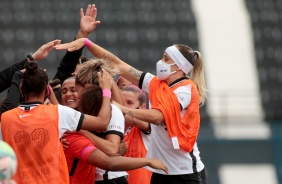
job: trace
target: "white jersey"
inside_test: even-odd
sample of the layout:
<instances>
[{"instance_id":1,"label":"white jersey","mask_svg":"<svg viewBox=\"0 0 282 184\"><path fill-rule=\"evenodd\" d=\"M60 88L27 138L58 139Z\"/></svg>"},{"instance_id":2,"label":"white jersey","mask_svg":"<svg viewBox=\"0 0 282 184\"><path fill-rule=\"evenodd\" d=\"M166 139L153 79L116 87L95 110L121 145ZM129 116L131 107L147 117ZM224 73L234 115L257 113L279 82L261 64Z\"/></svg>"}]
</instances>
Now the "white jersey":
<instances>
[{"instance_id":1,"label":"white jersey","mask_svg":"<svg viewBox=\"0 0 282 184\"><path fill-rule=\"evenodd\" d=\"M124 131L124 126L125 122L124 117L121 111L116 105L112 104L111 103L112 111L112 115L107 129L106 134L115 134L121 136L121 139L123 139ZM112 179L117 178L122 176L126 176L128 175L127 172L123 171L119 171L115 172L108 172L108 179ZM96 181L100 181L103 180L103 174L105 174L105 170L96 167L95 179Z\"/></svg>"},{"instance_id":2,"label":"white jersey","mask_svg":"<svg viewBox=\"0 0 282 184\"><path fill-rule=\"evenodd\" d=\"M60 139L64 133L68 130L73 131L79 131L82 125L82 122L84 117L83 113L80 112L66 106L63 106L58 104L58 114L59 120L58 125L59 135ZM40 104L22 104L17 108L20 108L24 110L30 110L37 107L37 105L42 105Z\"/></svg>"},{"instance_id":3,"label":"white jersey","mask_svg":"<svg viewBox=\"0 0 282 184\"><path fill-rule=\"evenodd\" d=\"M202 171L204 169L204 165L200 157L200 153L197 146L196 142L193 149L190 153L180 149L174 149L171 138L170 138L164 123L160 125L151 125L151 134L149 146L147 154L147 158L155 158L159 159L167 165L168 169L169 175L175 175L190 174L196 172ZM175 89L174 92L177 96L178 100L182 107L181 118L185 113L186 109L190 103L191 97L191 86L182 86ZM149 86L152 79L155 76L149 73L142 73L140 80L141 82L139 87L143 90L148 93L149 91ZM161 174L167 174L160 170L153 169L148 167L150 171ZM174 82L171 87L182 80Z\"/></svg>"}]
</instances>

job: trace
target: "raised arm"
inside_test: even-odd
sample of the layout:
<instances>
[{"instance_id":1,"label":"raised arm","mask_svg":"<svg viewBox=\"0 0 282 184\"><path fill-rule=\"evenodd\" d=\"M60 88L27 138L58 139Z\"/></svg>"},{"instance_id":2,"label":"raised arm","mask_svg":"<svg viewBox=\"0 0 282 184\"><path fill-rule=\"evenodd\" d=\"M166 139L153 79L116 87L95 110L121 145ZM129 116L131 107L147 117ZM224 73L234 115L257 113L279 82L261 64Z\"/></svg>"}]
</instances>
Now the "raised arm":
<instances>
[{"instance_id":1,"label":"raised arm","mask_svg":"<svg viewBox=\"0 0 282 184\"><path fill-rule=\"evenodd\" d=\"M88 37L90 33L94 31L98 24L100 24L100 21L96 21L97 11L95 4L89 5L91 4L89 4L86 10L85 15L82 7L80 10L80 28L75 38L75 39L86 38ZM62 82L69 77L71 77L73 72L74 72L78 61L82 54L83 48L82 46L81 48L73 52L69 52L68 50L62 59L58 68L57 67L57 72L54 77L54 79L60 79L61 81Z\"/></svg>"},{"instance_id":2,"label":"raised arm","mask_svg":"<svg viewBox=\"0 0 282 184\"><path fill-rule=\"evenodd\" d=\"M8 88L11 84L11 82L16 71L24 69L27 59L26 57L23 61L16 63L0 71L0 92L2 92ZM37 61L40 60L44 59L53 48L53 46L61 42L59 41L61 40L55 40L41 46L38 50L31 55L32 58Z\"/></svg>"},{"instance_id":3,"label":"raised arm","mask_svg":"<svg viewBox=\"0 0 282 184\"><path fill-rule=\"evenodd\" d=\"M23 69L27 60L28 59L24 59L23 61L16 63L15 63L12 65L6 68L1 71L0 72L0 93L7 89L11 84L11 82L16 71Z\"/></svg>"},{"instance_id":4,"label":"raised arm","mask_svg":"<svg viewBox=\"0 0 282 184\"><path fill-rule=\"evenodd\" d=\"M95 116L85 115L81 128L84 129L94 131L103 131L107 130L111 115L111 105L110 107L111 96L109 96L109 92L111 89L112 83L112 79L109 73L104 70L103 71L102 73L98 72L99 85L103 90L103 98L102 105L97 117ZM105 94L104 92L105 90Z\"/></svg>"},{"instance_id":5,"label":"raised arm","mask_svg":"<svg viewBox=\"0 0 282 184\"><path fill-rule=\"evenodd\" d=\"M20 99L21 95L20 92L20 88L19 88L23 75L24 74L20 71L16 71L14 75L12 80L11 85L7 93L7 96L1 104L0 109L0 118L2 114L3 113L14 108L18 106Z\"/></svg>"},{"instance_id":6,"label":"raised arm","mask_svg":"<svg viewBox=\"0 0 282 184\"><path fill-rule=\"evenodd\" d=\"M51 41L41 46L38 50L33 53L31 58L28 59L33 60L38 61L43 59L46 58L51 51L55 45L60 44L61 40L56 39L56 40Z\"/></svg>"},{"instance_id":7,"label":"raised arm","mask_svg":"<svg viewBox=\"0 0 282 184\"><path fill-rule=\"evenodd\" d=\"M59 104L58 100L53 91L52 87L48 84L47 89L47 98L45 101L46 103L46 100L47 100L52 104L56 105Z\"/></svg>"},{"instance_id":8,"label":"raised arm","mask_svg":"<svg viewBox=\"0 0 282 184\"><path fill-rule=\"evenodd\" d=\"M132 82L133 84L138 85L142 72L136 69L130 65L126 63L110 52L101 47L87 39L82 38L72 42L64 44L57 45L54 47L58 50L62 50L67 49L71 52L77 50L81 48L85 45L94 56L98 58L102 58L108 61L111 66L112 67L116 67L120 70L121 74L121 76Z\"/></svg>"},{"instance_id":9,"label":"raised arm","mask_svg":"<svg viewBox=\"0 0 282 184\"><path fill-rule=\"evenodd\" d=\"M80 10L80 29L77 34L76 37L76 39L85 38L87 38L90 33L94 31L98 24L101 22L96 20L97 14L97 9L95 5L96 4L89 5L91 4L89 4L86 10L85 15L82 7Z\"/></svg>"},{"instance_id":10,"label":"raised arm","mask_svg":"<svg viewBox=\"0 0 282 184\"><path fill-rule=\"evenodd\" d=\"M123 97L119 88L115 82L113 82L113 85L111 90L112 92L112 100L122 105L125 105L125 102Z\"/></svg>"}]
</instances>

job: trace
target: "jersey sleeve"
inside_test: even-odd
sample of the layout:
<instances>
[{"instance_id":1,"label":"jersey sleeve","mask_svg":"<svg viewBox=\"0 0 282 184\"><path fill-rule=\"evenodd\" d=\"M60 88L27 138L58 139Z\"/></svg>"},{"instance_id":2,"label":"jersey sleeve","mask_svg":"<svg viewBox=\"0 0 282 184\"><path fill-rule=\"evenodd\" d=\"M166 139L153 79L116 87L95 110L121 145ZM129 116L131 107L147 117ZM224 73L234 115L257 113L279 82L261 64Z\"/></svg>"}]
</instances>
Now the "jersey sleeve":
<instances>
[{"instance_id":1,"label":"jersey sleeve","mask_svg":"<svg viewBox=\"0 0 282 184\"><path fill-rule=\"evenodd\" d=\"M181 86L175 89L174 92L177 97L179 102L181 105L182 109L186 109L190 103L191 101L191 85L187 85L185 86Z\"/></svg>"},{"instance_id":2,"label":"jersey sleeve","mask_svg":"<svg viewBox=\"0 0 282 184\"><path fill-rule=\"evenodd\" d=\"M123 140L124 135L125 121L124 117L120 109L115 105L111 104L112 110L112 115L109 123L108 128L105 134L107 135L110 134L114 134L119 135Z\"/></svg>"},{"instance_id":3,"label":"jersey sleeve","mask_svg":"<svg viewBox=\"0 0 282 184\"><path fill-rule=\"evenodd\" d=\"M155 76L153 74L149 73L142 73L141 77L140 78L139 84L139 88L146 92L147 93L149 93L149 86L151 81Z\"/></svg>"},{"instance_id":4,"label":"jersey sleeve","mask_svg":"<svg viewBox=\"0 0 282 184\"><path fill-rule=\"evenodd\" d=\"M72 134L65 137L68 142L70 143L66 149L64 150L67 155L70 155L75 158L78 158L86 162L86 161L89 156L96 148L94 144L86 137L82 135L76 134Z\"/></svg>"},{"instance_id":5,"label":"jersey sleeve","mask_svg":"<svg viewBox=\"0 0 282 184\"><path fill-rule=\"evenodd\" d=\"M59 136L62 137L63 133L67 131L67 130L74 131L79 131L82 125L83 120L84 118L84 114L80 112L66 106L58 105L59 117Z\"/></svg>"}]
</instances>

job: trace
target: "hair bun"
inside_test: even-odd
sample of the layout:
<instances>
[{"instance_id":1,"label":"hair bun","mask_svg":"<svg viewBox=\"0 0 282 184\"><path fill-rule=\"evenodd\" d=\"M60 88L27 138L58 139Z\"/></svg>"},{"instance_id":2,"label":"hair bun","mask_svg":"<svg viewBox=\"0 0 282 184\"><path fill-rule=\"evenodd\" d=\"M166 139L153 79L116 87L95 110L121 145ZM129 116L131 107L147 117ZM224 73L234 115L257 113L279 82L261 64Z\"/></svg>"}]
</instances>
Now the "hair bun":
<instances>
[{"instance_id":1,"label":"hair bun","mask_svg":"<svg viewBox=\"0 0 282 184\"><path fill-rule=\"evenodd\" d=\"M30 61L26 62L26 71L29 73L27 74L33 75L37 73L38 65L38 63L34 61Z\"/></svg>"}]
</instances>

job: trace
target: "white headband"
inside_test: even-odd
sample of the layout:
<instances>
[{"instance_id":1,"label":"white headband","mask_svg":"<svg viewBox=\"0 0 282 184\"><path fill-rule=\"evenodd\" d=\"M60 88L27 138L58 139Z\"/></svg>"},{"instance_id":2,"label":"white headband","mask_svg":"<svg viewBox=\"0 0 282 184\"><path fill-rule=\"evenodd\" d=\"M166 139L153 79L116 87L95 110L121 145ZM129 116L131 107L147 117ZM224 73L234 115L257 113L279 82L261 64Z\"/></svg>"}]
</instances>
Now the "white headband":
<instances>
[{"instance_id":1,"label":"white headband","mask_svg":"<svg viewBox=\"0 0 282 184\"><path fill-rule=\"evenodd\" d=\"M193 65L185 58L177 48L176 46L171 46L169 47L164 51L171 57L171 58L176 64L186 75L193 69Z\"/></svg>"}]
</instances>

